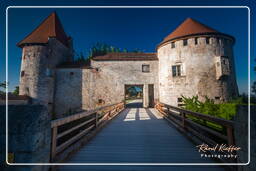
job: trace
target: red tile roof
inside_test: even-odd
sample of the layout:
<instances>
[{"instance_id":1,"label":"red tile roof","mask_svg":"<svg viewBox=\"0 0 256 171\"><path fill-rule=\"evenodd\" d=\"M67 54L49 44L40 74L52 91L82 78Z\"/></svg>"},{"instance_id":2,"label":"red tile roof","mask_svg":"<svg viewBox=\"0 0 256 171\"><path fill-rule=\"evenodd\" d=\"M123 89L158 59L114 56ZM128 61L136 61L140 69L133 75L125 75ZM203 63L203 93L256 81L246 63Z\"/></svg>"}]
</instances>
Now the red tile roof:
<instances>
[{"instance_id":1,"label":"red tile roof","mask_svg":"<svg viewBox=\"0 0 256 171\"><path fill-rule=\"evenodd\" d=\"M93 57L93 59L91 60L100 61L145 61L158 60L157 55L156 53L109 53L103 56L99 56Z\"/></svg>"},{"instance_id":2,"label":"red tile roof","mask_svg":"<svg viewBox=\"0 0 256 171\"><path fill-rule=\"evenodd\" d=\"M61 42L65 45L68 46L68 39L69 39L65 33L60 21L56 13L57 12L53 12L33 31L21 41L17 44L20 47L24 46L26 44L37 44L46 43L48 42L48 38L53 37L60 41Z\"/></svg>"},{"instance_id":3,"label":"red tile roof","mask_svg":"<svg viewBox=\"0 0 256 171\"><path fill-rule=\"evenodd\" d=\"M221 33L216 30L209 27L193 19L189 18L188 18L180 25L170 34L166 37L164 39L162 42L163 43L174 39L179 38L186 36L193 35L201 34L214 33Z\"/></svg>"}]
</instances>

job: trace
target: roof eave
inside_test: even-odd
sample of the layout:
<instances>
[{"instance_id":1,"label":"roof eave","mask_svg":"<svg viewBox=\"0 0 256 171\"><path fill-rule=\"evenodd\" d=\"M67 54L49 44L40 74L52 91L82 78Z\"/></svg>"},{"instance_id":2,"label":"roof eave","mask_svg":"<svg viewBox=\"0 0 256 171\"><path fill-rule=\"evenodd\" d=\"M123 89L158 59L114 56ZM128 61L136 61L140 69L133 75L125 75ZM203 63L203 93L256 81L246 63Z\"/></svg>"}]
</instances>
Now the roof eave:
<instances>
[{"instance_id":1,"label":"roof eave","mask_svg":"<svg viewBox=\"0 0 256 171\"><path fill-rule=\"evenodd\" d=\"M230 38L233 42L234 44L235 42L235 38L232 36L224 33L216 32L209 32L207 33L201 33L191 34L183 36L175 37L171 39L164 41L163 41L156 46L156 50L163 45L169 42L171 42L175 40L189 38L189 37L204 36L213 36L211 35L218 36L222 36Z\"/></svg>"}]
</instances>

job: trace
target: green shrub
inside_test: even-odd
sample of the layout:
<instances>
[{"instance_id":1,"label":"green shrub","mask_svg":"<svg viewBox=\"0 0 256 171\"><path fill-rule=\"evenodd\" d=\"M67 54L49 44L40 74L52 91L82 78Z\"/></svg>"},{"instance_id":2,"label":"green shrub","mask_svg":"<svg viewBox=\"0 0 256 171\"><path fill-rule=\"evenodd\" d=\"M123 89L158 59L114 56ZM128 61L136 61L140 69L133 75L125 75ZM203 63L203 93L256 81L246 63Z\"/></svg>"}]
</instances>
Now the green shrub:
<instances>
[{"instance_id":1,"label":"green shrub","mask_svg":"<svg viewBox=\"0 0 256 171\"><path fill-rule=\"evenodd\" d=\"M215 104L213 99L211 99L206 96L204 102L203 101L199 101L198 96L194 96L190 98L191 97L186 97L182 96L182 100L184 103L184 108L188 110L205 114L221 118L229 120L231 120L236 113L236 107L238 104L242 104L242 99L239 99L233 100L230 102L218 104Z\"/></svg>"}]
</instances>

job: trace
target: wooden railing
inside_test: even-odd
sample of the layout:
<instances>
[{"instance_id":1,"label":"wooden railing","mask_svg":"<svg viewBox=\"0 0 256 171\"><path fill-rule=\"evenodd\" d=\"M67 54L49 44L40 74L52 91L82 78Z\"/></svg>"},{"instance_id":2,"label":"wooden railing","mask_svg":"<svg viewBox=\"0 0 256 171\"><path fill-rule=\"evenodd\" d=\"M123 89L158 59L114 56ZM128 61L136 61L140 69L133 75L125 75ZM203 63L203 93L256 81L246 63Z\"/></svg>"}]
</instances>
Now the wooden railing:
<instances>
[{"instance_id":1,"label":"wooden railing","mask_svg":"<svg viewBox=\"0 0 256 171\"><path fill-rule=\"evenodd\" d=\"M234 145L235 144L234 140L233 129L233 121L223 119L208 115L190 111L177 107L161 103L157 103L155 107L159 112L163 114L166 119L172 122L173 122L184 130L189 132L196 136L204 142L214 145L217 144L216 139L221 139L221 140L226 142L230 145ZM220 132L198 123L192 120L190 116L201 120L210 122L215 123L223 127L226 132L227 133Z\"/></svg>"},{"instance_id":2,"label":"wooden railing","mask_svg":"<svg viewBox=\"0 0 256 171\"><path fill-rule=\"evenodd\" d=\"M51 156L51 160L54 161L57 154L61 152L80 139L96 129L102 125L108 120L112 118L120 112L124 107L124 102L120 103L104 106L91 111L83 112L69 116L64 118L53 120L51 123L52 133Z\"/></svg>"}]
</instances>

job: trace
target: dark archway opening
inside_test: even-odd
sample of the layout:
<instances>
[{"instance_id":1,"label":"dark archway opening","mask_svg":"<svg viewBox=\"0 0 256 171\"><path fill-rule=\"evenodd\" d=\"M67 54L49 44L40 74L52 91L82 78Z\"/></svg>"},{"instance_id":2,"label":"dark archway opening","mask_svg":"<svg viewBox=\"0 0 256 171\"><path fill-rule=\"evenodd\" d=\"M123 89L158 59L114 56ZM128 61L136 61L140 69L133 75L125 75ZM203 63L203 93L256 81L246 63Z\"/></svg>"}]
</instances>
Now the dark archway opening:
<instances>
[{"instance_id":1,"label":"dark archway opening","mask_svg":"<svg viewBox=\"0 0 256 171\"><path fill-rule=\"evenodd\" d=\"M127 108L142 108L143 106L143 85L125 85L125 103Z\"/></svg>"}]
</instances>

